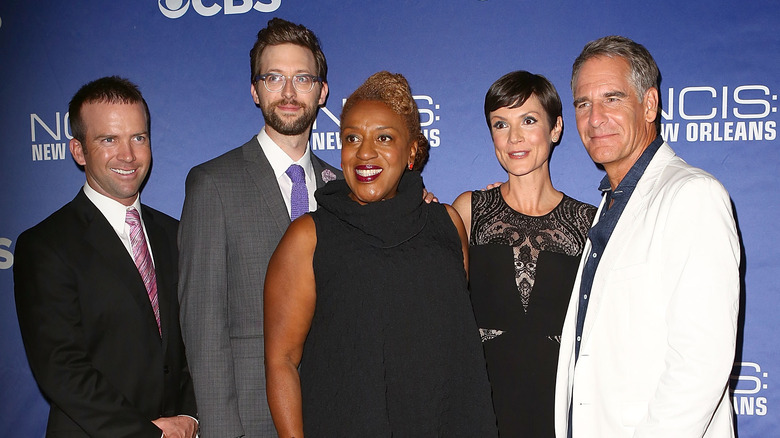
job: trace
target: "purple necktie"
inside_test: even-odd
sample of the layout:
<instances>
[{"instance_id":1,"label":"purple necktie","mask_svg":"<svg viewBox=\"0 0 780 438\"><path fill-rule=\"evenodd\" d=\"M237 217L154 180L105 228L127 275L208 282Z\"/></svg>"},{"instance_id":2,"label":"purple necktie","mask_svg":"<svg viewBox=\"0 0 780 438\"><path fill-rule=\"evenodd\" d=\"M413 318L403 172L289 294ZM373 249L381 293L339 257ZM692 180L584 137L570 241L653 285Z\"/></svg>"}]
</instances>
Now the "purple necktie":
<instances>
[{"instance_id":1,"label":"purple necktie","mask_svg":"<svg viewBox=\"0 0 780 438\"><path fill-rule=\"evenodd\" d=\"M295 220L296 218L309 211L308 192L306 185L304 169L299 164L292 164L285 172L293 183L291 193L291 220Z\"/></svg>"},{"instance_id":2,"label":"purple necktie","mask_svg":"<svg viewBox=\"0 0 780 438\"><path fill-rule=\"evenodd\" d=\"M130 228L130 238L134 261L145 285L158 327L158 331L161 336L160 316L155 271L145 238L138 211L134 208L130 208L126 214L126 222Z\"/></svg>"}]
</instances>

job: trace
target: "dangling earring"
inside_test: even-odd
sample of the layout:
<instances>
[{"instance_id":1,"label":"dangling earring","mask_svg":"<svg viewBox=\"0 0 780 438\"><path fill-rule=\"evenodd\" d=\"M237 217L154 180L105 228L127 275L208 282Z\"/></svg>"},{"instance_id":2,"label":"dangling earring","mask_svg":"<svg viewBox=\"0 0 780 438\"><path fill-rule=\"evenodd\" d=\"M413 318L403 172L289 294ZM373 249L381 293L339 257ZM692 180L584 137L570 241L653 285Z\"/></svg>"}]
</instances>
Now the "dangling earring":
<instances>
[{"instance_id":1,"label":"dangling earring","mask_svg":"<svg viewBox=\"0 0 780 438\"><path fill-rule=\"evenodd\" d=\"M413 170L413 163L409 163L408 165L408 169L411 170Z\"/></svg>"}]
</instances>

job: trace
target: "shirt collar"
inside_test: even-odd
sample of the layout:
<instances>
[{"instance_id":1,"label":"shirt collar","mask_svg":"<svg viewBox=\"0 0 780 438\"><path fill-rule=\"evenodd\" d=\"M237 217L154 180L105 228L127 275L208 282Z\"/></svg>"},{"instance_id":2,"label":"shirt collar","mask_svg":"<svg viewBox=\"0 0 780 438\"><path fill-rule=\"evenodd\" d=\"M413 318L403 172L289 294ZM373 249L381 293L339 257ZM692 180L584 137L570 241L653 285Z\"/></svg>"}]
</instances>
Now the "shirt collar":
<instances>
[{"instance_id":1,"label":"shirt collar","mask_svg":"<svg viewBox=\"0 0 780 438\"><path fill-rule=\"evenodd\" d=\"M262 128L257 136L257 139L262 149L274 172L275 178L279 179L286 171L290 165L296 163L302 166L310 179L313 174L313 168L311 164L311 153L308 142L303 155L297 162L291 159L270 137L266 132L265 128Z\"/></svg>"},{"instance_id":2,"label":"shirt collar","mask_svg":"<svg viewBox=\"0 0 780 438\"><path fill-rule=\"evenodd\" d=\"M136 198L134 202L131 206L126 206L98 192L90 186L88 182L83 187L85 194L91 202L95 205L119 236L125 233L125 227L126 213L129 208L133 207L138 211L142 221L141 212L140 193Z\"/></svg>"},{"instance_id":3,"label":"shirt collar","mask_svg":"<svg viewBox=\"0 0 780 438\"><path fill-rule=\"evenodd\" d=\"M615 192L621 192L625 190L635 188L638 182L657 151L663 143L663 138L658 135L644 151L615 189ZM603 192L609 192L611 187L607 175L600 181L599 190Z\"/></svg>"}]
</instances>

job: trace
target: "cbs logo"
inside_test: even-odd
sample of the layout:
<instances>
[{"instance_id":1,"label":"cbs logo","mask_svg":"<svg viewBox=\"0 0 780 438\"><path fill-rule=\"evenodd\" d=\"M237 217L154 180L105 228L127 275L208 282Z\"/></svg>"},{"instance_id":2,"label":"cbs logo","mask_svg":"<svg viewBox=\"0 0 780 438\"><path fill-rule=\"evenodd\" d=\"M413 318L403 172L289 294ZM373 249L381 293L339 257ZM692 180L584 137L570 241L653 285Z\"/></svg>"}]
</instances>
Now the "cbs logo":
<instances>
[{"instance_id":1,"label":"cbs logo","mask_svg":"<svg viewBox=\"0 0 780 438\"><path fill-rule=\"evenodd\" d=\"M253 3L254 0L224 0L224 8L218 0L207 6L203 4L203 0L158 0L158 5L162 14L168 18L175 19L182 17L189 9L191 4L195 12L202 16L208 17L216 14L224 9L224 14L229 15L246 13L253 9L264 13L276 11L281 5L281 0L268 0L265 2L259 0Z\"/></svg>"}]
</instances>

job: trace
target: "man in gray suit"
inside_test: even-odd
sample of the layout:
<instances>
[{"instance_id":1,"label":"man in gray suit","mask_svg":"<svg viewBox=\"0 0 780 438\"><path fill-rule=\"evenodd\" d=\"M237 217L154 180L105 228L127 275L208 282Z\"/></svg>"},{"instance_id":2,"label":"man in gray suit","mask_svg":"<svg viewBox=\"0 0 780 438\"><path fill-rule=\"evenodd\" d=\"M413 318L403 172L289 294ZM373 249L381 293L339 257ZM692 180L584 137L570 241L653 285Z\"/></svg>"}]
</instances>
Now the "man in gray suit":
<instances>
[{"instance_id":1,"label":"man in gray suit","mask_svg":"<svg viewBox=\"0 0 780 438\"><path fill-rule=\"evenodd\" d=\"M324 104L328 93L326 61L316 36L305 27L275 17L260 32L251 53L251 95L263 114L265 126L245 144L191 170L186 180L186 194L179 231L180 263L179 293L182 330L197 400L201 437L255 437L276 436L266 400L263 343L263 285L269 259L290 222L302 212L316 209L314 191L329 181L341 177L341 172L313 155L308 146L310 132L319 107ZM297 178L291 170L297 166L300 173ZM305 176L305 192L300 184Z\"/></svg>"}]
</instances>

